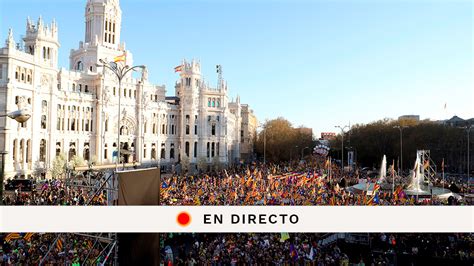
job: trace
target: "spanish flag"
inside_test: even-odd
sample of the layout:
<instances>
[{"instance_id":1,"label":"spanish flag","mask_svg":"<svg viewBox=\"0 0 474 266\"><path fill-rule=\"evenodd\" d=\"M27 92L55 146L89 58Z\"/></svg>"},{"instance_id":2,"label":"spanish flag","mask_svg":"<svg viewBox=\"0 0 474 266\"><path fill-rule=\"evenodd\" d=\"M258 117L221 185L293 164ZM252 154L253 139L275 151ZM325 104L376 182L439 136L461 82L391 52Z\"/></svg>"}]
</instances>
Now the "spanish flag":
<instances>
[{"instance_id":1,"label":"spanish flag","mask_svg":"<svg viewBox=\"0 0 474 266\"><path fill-rule=\"evenodd\" d=\"M183 65L178 65L180 66L176 66L174 69L175 72L181 72L182 70Z\"/></svg>"},{"instance_id":2,"label":"spanish flag","mask_svg":"<svg viewBox=\"0 0 474 266\"><path fill-rule=\"evenodd\" d=\"M115 57L114 60L115 63L119 62L123 62L126 61L126 55L125 51L122 55L118 56Z\"/></svg>"}]
</instances>

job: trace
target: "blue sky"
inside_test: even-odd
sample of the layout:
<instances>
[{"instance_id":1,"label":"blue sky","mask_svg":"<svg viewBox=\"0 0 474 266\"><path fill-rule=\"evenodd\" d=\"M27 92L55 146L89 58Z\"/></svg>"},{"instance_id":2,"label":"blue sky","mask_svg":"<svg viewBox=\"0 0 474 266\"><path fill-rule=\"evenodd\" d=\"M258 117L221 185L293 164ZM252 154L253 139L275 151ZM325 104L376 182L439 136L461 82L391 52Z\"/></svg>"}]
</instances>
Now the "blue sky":
<instances>
[{"instance_id":1,"label":"blue sky","mask_svg":"<svg viewBox=\"0 0 474 266\"><path fill-rule=\"evenodd\" d=\"M167 85L167 95L174 95L174 84L178 76L173 70L185 57L201 59L204 77L214 86L217 82L215 64L223 64L223 74L229 85L231 98L239 94L242 102L250 104L260 121L282 116L290 120L293 124L311 127L318 136L320 131L335 131L334 125L365 123L387 117L395 118L405 114L419 114L421 118L442 119L456 115L465 118L474 117L473 46L473 1L384 0L313 1L299 0L224 1L198 0L121 0L122 13L122 40L133 53L136 64L147 64L151 82ZM27 15L36 20L40 14L47 23L55 18L59 24L60 48L60 65L67 68L70 49L78 47L78 42L84 39L84 7L87 0L0 0L0 42L6 39L8 28L13 28L16 40L24 33Z\"/></svg>"}]
</instances>

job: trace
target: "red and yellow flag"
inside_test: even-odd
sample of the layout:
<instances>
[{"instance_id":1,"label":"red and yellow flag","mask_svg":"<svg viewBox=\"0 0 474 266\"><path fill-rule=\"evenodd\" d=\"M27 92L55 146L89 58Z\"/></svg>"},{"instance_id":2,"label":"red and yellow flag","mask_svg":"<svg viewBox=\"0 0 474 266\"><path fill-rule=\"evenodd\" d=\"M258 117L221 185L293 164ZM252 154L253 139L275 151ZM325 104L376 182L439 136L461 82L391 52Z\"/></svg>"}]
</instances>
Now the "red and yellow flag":
<instances>
[{"instance_id":1,"label":"red and yellow flag","mask_svg":"<svg viewBox=\"0 0 474 266\"><path fill-rule=\"evenodd\" d=\"M176 66L174 69L175 73L177 72L181 72L183 67L183 65L178 65L180 66Z\"/></svg>"},{"instance_id":2,"label":"red and yellow flag","mask_svg":"<svg viewBox=\"0 0 474 266\"><path fill-rule=\"evenodd\" d=\"M114 57L114 60L113 60L115 63L120 62L125 62L126 60L126 55L125 51L122 55Z\"/></svg>"}]
</instances>

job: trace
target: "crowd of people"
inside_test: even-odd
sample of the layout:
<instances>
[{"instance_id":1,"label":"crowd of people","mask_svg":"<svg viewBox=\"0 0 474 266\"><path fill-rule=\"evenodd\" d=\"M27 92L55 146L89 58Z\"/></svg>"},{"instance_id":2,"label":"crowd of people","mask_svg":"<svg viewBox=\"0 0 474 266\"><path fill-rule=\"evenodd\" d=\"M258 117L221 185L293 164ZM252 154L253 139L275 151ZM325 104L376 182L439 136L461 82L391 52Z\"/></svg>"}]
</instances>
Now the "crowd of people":
<instances>
[{"instance_id":1,"label":"crowd of people","mask_svg":"<svg viewBox=\"0 0 474 266\"><path fill-rule=\"evenodd\" d=\"M77 234L63 233L65 234L34 233L20 234L16 233L0 234L1 243L0 256L0 265L39 265L40 261L44 265L93 265L104 261L107 255L107 244L103 243L96 243L94 238ZM107 260L105 265L111 265L112 260Z\"/></svg>"},{"instance_id":2,"label":"crowd of people","mask_svg":"<svg viewBox=\"0 0 474 266\"><path fill-rule=\"evenodd\" d=\"M169 234L163 235L163 242L161 255L165 265L287 265L291 264L298 265L401 265L409 264L416 265L450 264L463 265L471 265L474 261L474 237L470 234L368 234L367 242L353 243L348 243L343 240L325 244L322 240L330 234L312 234L296 233L286 234L187 234L177 235Z\"/></svg>"},{"instance_id":3,"label":"crowd of people","mask_svg":"<svg viewBox=\"0 0 474 266\"><path fill-rule=\"evenodd\" d=\"M342 173L341 169L336 165L326 166L323 161L316 160L311 162L279 165L254 165L217 171L212 174L202 174L198 176L187 175L183 176L170 176L162 178L161 199L163 205L440 205L446 203L433 197L423 199L407 196L403 190L411 177L394 177L395 182L394 191L381 189L379 185L371 187L372 191L368 194L369 189L355 193L345 188L363 181L367 185L378 182L378 177L372 177L358 171Z\"/></svg>"},{"instance_id":4,"label":"crowd of people","mask_svg":"<svg viewBox=\"0 0 474 266\"><path fill-rule=\"evenodd\" d=\"M103 191L96 194L94 190L85 186L66 185L65 180L54 179L52 180L47 180L40 184L35 184L33 191L21 191L21 189L16 189L13 191L4 192L3 203L5 205L66 205L70 206L75 205L107 205L107 194Z\"/></svg>"},{"instance_id":5,"label":"crowd of people","mask_svg":"<svg viewBox=\"0 0 474 266\"><path fill-rule=\"evenodd\" d=\"M388 177L389 182L395 181L394 191L377 185L372 187L368 194L369 185L365 191L347 191L347 187L363 182L367 184L378 182L378 177L359 170L342 172L340 167L327 161L313 158L304 163L297 162L274 164L253 164L193 175L162 175L161 199L162 205L437 205L446 204L446 200L440 200L435 197L421 198L407 196L403 190L410 181L411 177L402 177L395 175L393 179ZM3 203L9 205L107 205L107 194L104 190L96 194L93 188L85 186L66 185L65 181L56 179L44 182L31 191L22 191L18 189L4 194ZM456 192L462 192L463 187L452 184L448 185L445 179L443 184L448 188L455 188ZM433 180L439 186L443 185L437 178ZM452 200L449 204L464 204Z\"/></svg>"},{"instance_id":6,"label":"crowd of people","mask_svg":"<svg viewBox=\"0 0 474 266\"><path fill-rule=\"evenodd\" d=\"M435 264L454 265L474 265L474 234L437 233L421 234L412 233L340 234L336 238L334 234L292 233L269 233L183 234L170 233L161 235L160 253L162 265L323 265L431 265ZM112 265L114 260L112 241L97 240L92 236L68 233L57 234L43 233L6 233L0 235L0 265L38 265L41 261L43 265L92 265L105 263L101 265ZM350 235L367 235L362 241L350 241Z\"/></svg>"}]
</instances>

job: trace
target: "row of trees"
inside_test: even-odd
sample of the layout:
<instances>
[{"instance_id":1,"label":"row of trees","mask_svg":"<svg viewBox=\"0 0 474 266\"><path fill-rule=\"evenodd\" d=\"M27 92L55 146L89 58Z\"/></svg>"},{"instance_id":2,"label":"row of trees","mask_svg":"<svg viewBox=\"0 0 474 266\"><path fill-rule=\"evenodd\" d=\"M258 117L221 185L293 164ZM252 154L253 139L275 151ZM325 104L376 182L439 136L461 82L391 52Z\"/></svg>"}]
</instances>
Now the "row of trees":
<instances>
[{"instance_id":1,"label":"row of trees","mask_svg":"<svg viewBox=\"0 0 474 266\"><path fill-rule=\"evenodd\" d=\"M397 163L400 157L400 131L393 126L407 126L402 130L403 144L403 169L412 168L415 160L417 150L430 150L431 157L440 170L443 157L445 162L445 171L462 173L466 173L467 163L467 132L465 129L448 126L434 122L428 121L416 122L403 122L387 119L363 125L359 124L354 126L344 136L345 156L347 159L347 151L352 150L355 152L358 165L373 167L379 167L381 159L383 155L387 155L387 161L391 163L393 160ZM335 158L340 158L341 146L341 136L339 135L331 142L332 156ZM473 161L471 156L471 165L470 169L472 170ZM472 137L470 145L474 144Z\"/></svg>"},{"instance_id":2,"label":"row of trees","mask_svg":"<svg viewBox=\"0 0 474 266\"><path fill-rule=\"evenodd\" d=\"M289 121L281 117L276 119L268 121L264 124L262 129L257 136L255 146L258 158L263 159L265 152L265 160L268 162L276 162L294 160L301 158L302 154L306 155L311 153L314 147L314 143L311 129L301 127L293 127Z\"/></svg>"},{"instance_id":3,"label":"row of trees","mask_svg":"<svg viewBox=\"0 0 474 266\"><path fill-rule=\"evenodd\" d=\"M69 162L67 161L66 155L61 153L62 154L57 155L53 161L51 169L49 169L50 173L53 178L64 178L68 164L69 163L69 166L72 170L76 167L82 166L86 166L87 162L80 156L76 156L78 155L73 156ZM93 156L91 161L89 162L93 165L95 165L97 161L97 157ZM73 171L73 175L75 174Z\"/></svg>"}]
</instances>

